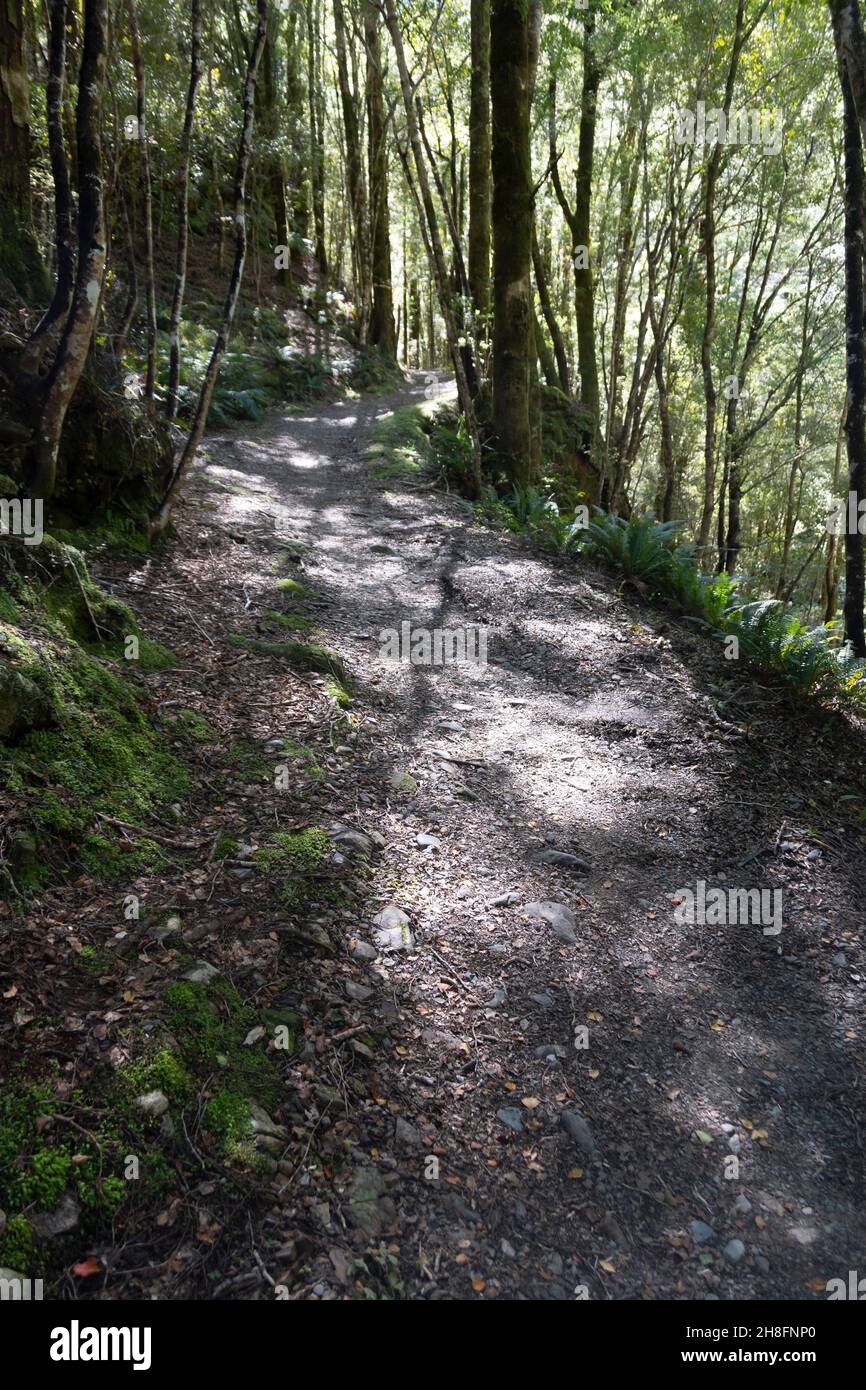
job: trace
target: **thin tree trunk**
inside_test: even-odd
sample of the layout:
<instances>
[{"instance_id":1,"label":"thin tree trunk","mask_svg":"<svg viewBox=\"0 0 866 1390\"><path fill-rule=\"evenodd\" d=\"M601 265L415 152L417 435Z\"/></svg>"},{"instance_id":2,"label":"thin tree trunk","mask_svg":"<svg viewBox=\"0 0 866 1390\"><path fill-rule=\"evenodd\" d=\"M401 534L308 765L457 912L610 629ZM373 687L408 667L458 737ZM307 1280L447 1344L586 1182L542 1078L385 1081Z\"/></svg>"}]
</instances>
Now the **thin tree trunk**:
<instances>
[{"instance_id":1,"label":"thin tree trunk","mask_svg":"<svg viewBox=\"0 0 866 1390\"><path fill-rule=\"evenodd\" d=\"M188 217L191 147L197 90L200 78L200 53L202 30L200 0L191 0L191 40L190 73L184 122L181 139L180 154L181 165L178 180L178 234L174 288L170 322L170 358L169 377L166 401L166 415L169 420L174 420L180 371L180 322L185 290L189 231Z\"/></svg>"},{"instance_id":2,"label":"thin tree trunk","mask_svg":"<svg viewBox=\"0 0 866 1390\"><path fill-rule=\"evenodd\" d=\"M383 108L382 77L382 53L379 35L380 13L376 0L365 0L364 27L367 58L366 89L371 226L372 305L369 340L389 359L396 360L397 347L394 320L390 232L387 130Z\"/></svg>"},{"instance_id":3,"label":"thin tree trunk","mask_svg":"<svg viewBox=\"0 0 866 1390\"><path fill-rule=\"evenodd\" d=\"M395 50L406 121L406 127L417 177L420 203L419 214L426 220L431 262L440 308L445 325L449 351L454 369L460 403L472 447L472 487L477 497L481 491L481 448L473 404L457 339L447 268L430 188L414 105L412 87L404 51L394 0L384 0L386 22ZM408 151L406 165L408 170Z\"/></svg>"},{"instance_id":4,"label":"thin tree trunk","mask_svg":"<svg viewBox=\"0 0 866 1390\"><path fill-rule=\"evenodd\" d=\"M144 206L143 213L145 245L145 264L147 363L144 395L149 401L153 398L156 375L156 340L157 336L151 175L149 145L146 121L146 80L140 45L135 4L135 0L125 0L136 87L138 135Z\"/></svg>"},{"instance_id":5,"label":"thin tree trunk","mask_svg":"<svg viewBox=\"0 0 866 1390\"><path fill-rule=\"evenodd\" d=\"M20 365L24 370L37 371L48 343L48 336L54 326L68 315L74 286L74 257L72 239L72 202L69 173L63 130L63 109L66 63L66 22L67 0L50 0L49 43L49 71L46 89L46 112L47 132L54 191L56 262L56 282L51 304L34 331L21 357Z\"/></svg>"},{"instance_id":6,"label":"thin tree trunk","mask_svg":"<svg viewBox=\"0 0 866 1390\"><path fill-rule=\"evenodd\" d=\"M845 51L846 25L850 18L851 0L830 0L843 104L845 184L846 375L847 385L847 405L845 427L848 462L848 492L853 495L858 517L860 503L866 496L866 332L864 328L864 227L863 212L866 189L862 140ZM846 591L844 605L845 637L858 657L866 657L866 633L864 629L864 540L857 526L850 526L847 505L844 510L845 526Z\"/></svg>"},{"instance_id":7,"label":"thin tree trunk","mask_svg":"<svg viewBox=\"0 0 866 1390\"><path fill-rule=\"evenodd\" d=\"M198 402L188 438L175 467L160 508L150 524L149 532L151 540L163 532L169 521L172 506L200 444L223 357L228 344L244 272L247 249L246 183L250 160L255 108L255 90L258 71L267 35L267 0L257 0L257 23L253 42L250 48L243 91L243 115L235 169L234 195L235 257L223 312L223 318L200 391Z\"/></svg>"},{"instance_id":8,"label":"thin tree trunk","mask_svg":"<svg viewBox=\"0 0 866 1390\"><path fill-rule=\"evenodd\" d=\"M491 303L490 265L491 261L491 141L490 88L490 0L471 0L471 60L469 126L469 202L468 275L476 321L476 337L480 338L488 332Z\"/></svg>"},{"instance_id":9,"label":"thin tree trunk","mask_svg":"<svg viewBox=\"0 0 866 1390\"><path fill-rule=\"evenodd\" d=\"M532 479L532 407L533 313L530 272L532 240L532 197L530 151L530 113L531 67L529 10L525 0L493 0L491 11L492 199L493 279L493 418L499 457L512 485L526 487Z\"/></svg>"},{"instance_id":10,"label":"thin tree trunk","mask_svg":"<svg viewBox=\"0 0 866 1390\"><path fill-rule=\"evenodd\" d=\"M55 490L57 458L65 416L87 359L98 312L106 260L106 234L103 201L103 168L101 138L101 104L105 75L107 39L107 0L85 0L81 67L79 72L76 123L79 179L78 232L78 267L72 304L53 366L48 374L38 427L34 462L29 487L30 496L48 501Z\"/></svg>"},{"instance_id":11,"label":"thin tree trunk","mask_svg":"<svg viewBox=\"0 0 866 1390\"><path fill-rule=\"evenodd\" d=\"M715 192L725 147L719 142L714 145L708 161L704 184L702 238L705 263L705 315L701 346L701 368L705 399L704 472L703 502L697 545L704 551L708 545L712 524L714 501L716 431L718 400L713 374L712 351L715 337L717 284L716 261ZM740 58L747 36L745 25L745 0L738 0L733 41L727 72L723 108L726 112L730 111ZM750 24L749 33L757 22L757 15Z\"/></svg>"},{"instance_id":12,"label":"thin tree trunk","mask_svg":"<svg viewBox=\"0 0 866 1390\"><path fill-rule=\"evenodd\" d=\"M352 221L355 274L355 297L358 319L358 337L361 344L368 342L371 307L370 280L370 249L366 190L360 138L357 97L351 86L348 68L343 0L333 0L338 82L346 146L346 173Z\"/></svg>"},{"instance_id":13,"label":"thin tree trunk","mask_svg":"<svg viewBox=\"0 0 866 1390\"><path fill-rule=\"evenodd\" d=\"M327 281L329 270L326 243L325 218L325 165L323 127L323 103L321 95L321 68L318 58L318 36L321 31L320 0L306 0L308 93L310 136L310 170L315 246L315 255L322 281Z\"/></svg>"},{"instance_id":14,"label":"thin tree trunk","mask_svg":"<svg viewBox=\"0 0 866 1390\"><path fill-rule=\"evenodd\" d=\"M548 281L533 219L532 242L532 255L536 286L543 316L551 338L556 364L556 380L550 384L557 386L565 395L570 395L570 385L568 361L564 339L551 302Z\"/></svg>"}]
</instances>

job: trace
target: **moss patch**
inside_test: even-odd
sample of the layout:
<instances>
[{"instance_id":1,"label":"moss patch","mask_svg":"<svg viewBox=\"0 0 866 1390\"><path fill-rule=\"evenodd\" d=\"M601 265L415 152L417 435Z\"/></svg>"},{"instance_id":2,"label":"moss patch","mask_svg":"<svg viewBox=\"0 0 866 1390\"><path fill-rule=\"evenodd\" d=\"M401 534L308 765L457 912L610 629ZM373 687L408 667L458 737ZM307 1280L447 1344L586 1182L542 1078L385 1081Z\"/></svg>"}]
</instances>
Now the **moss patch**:
<instances>
[{"instance_id":1,"label":"moss patch","mask_svg":"<svg viewBox=\"0 0 866 1390\"><path fill-rule=\"evenodd\" d=\"M322 871L330 844L326 830L312 827L292 834L281 832L273 835L267 844L257 849L253 856L256 864L263 873L278 880L277 895L286 905L293 906L306 901L313 892L315 876Z\"/></svg>"},{"instance_id":2,"label":"moss patch","mask_svg":"<svg viewBox=\"0 0 866 1390\"><path fill-rule=\"evenodd\" d=\"M344 665L340 657L334 652L318 645L295 642L272 642L248 638L235 634L230 634L227 639L233 645L254 653L271 656L284 660L294 669L301 671L314 671L332 675L342 682L347 682L347 677Z\"/></svg>"}]
</instances>

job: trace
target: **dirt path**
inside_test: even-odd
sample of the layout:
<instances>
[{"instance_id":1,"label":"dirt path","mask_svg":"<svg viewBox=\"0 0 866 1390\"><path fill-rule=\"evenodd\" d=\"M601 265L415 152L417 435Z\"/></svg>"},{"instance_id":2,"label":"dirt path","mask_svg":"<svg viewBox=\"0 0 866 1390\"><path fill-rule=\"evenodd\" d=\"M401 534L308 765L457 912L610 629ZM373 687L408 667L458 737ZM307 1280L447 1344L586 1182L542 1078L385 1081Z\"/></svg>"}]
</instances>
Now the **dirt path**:
<instances>
[{"instance_id":1,"label":"dirt path","mask_svg":"<svg viewBox=\"0 0 866 1390\"><path fill-rule=\"evenodd\" d=\"M254 844L273 826L351 826L363 838L333 843L356 878L349 906L322 900L294 918L242 864L213 875L205 862L183 884L201 924L196 951L255 992L296 1006L305 1020L302 1045L287 1067L284 1118L289 1134L255 1239L218 1243L221 1297L271 1297L251 1252L298 1297L529 1298L825 1298L822 1282L866 1265L863 1189L863 848L856 821L861 741L825 712L794 712L779 689L760 686L712 645L584 564L541 557L520 539L469 523L466 508L424 486L377 482L361 455L372 420L397 402L365 399L268 419L259 429L212 442L181 512L179 544L117 586L183 655L183 671L152 679L158 695L197 704L223 734L262 746L284 737L313 750L322 775L282 802L268 778L236 785L203 823ZM348 722L342 722L319 677L293 677L279 662L226 644L228 632L280 640L270 619L279 572L304 583L315 637L341 653L355 685ZM784 930L677 923L673 897L700 882L783 891ZM427 667L381 660L379 631L412 627L488 629L488 665ZM373 958L374 915L393 904L411 924ZM399 400L420 399L427 380L416 376Z\"/></svg>"}]
</instances>

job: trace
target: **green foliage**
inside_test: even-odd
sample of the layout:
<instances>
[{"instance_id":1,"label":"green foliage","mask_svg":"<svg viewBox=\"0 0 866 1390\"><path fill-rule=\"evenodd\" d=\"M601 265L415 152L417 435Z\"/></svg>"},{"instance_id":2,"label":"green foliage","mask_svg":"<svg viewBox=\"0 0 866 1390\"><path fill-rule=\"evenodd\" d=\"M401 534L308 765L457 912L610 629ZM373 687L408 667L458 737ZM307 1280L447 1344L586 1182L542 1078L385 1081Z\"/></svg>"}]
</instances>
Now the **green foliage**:
<instances>
[{"instance_id":1,"label":"green foliage","mask_svg":"<svg viewBox=\"0 0 866 1390\"><path fill-rule=\"evenodd\" d=\"M596 509L594 518L586 529L581 549L586 553L619 567L628 580L642 582L650 588L663 591L672 567L672 550L677 534L682 530L683 522L657 522L650 516L625 518Z\"/></svg>"}]
</instances>

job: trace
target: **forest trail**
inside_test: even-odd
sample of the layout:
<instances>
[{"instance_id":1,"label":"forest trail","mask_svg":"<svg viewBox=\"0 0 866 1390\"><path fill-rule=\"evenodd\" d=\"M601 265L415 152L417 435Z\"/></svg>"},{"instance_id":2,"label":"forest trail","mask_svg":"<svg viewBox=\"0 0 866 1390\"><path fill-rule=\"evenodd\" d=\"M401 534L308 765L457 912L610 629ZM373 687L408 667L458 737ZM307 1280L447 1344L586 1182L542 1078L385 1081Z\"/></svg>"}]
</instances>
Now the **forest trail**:
<instances>
[{"instance_id":1,"label":"forest trail","mask_svg":"<svg viewBox=\"0 0 866 1390\"><path fill-rule=\"evenodd\" d=\"M839 818L839 796L858 786L841 725L820 711L794 713L784 693L732 670L721 649L584 564L545 557L517 537L476 524L465 506L417 480L377 480L363 454L374 418L423 395L432 378L417 373L399 395L305 408L209 441L177 516L178 540L134 575L103 575L182 656L181 669L148 678L156 699L196 706L226 740L247 739L275 762L283 738L297 750L296 767L318 767L297 797L240 771L201 821L255 846L275 829L351 827L361 837L331 840L352 880L349 899L293 916L243 860L202 861L169 887L198 954L259 1000L296 1008L305 1021L298 1051L286 1064L284 1144L255 1220L225 1218L215 1246L160 1272L167 1293L191 1288L203 1271L220 1297L272 1297L259 1262L296 1297L385 1296L424 1298L826 1298L809 1281L842 1277L864 1260L863 1054L862 834ZM226 635L286 637L270 619L279 575L302 581L314 637L343 656L353 688L346 722L319 678L292 675L278 659L228 645ZM778 937L754 925L679 925L672 897L700 881L783 891L784 928ZM487 628L488 665L426 667L382 660L379 633L407 622L430 629ZM374 959L375 915L394 904L410 921ZM213 777L203 751L201 795Z\"/></svg>"}]
</instances>

